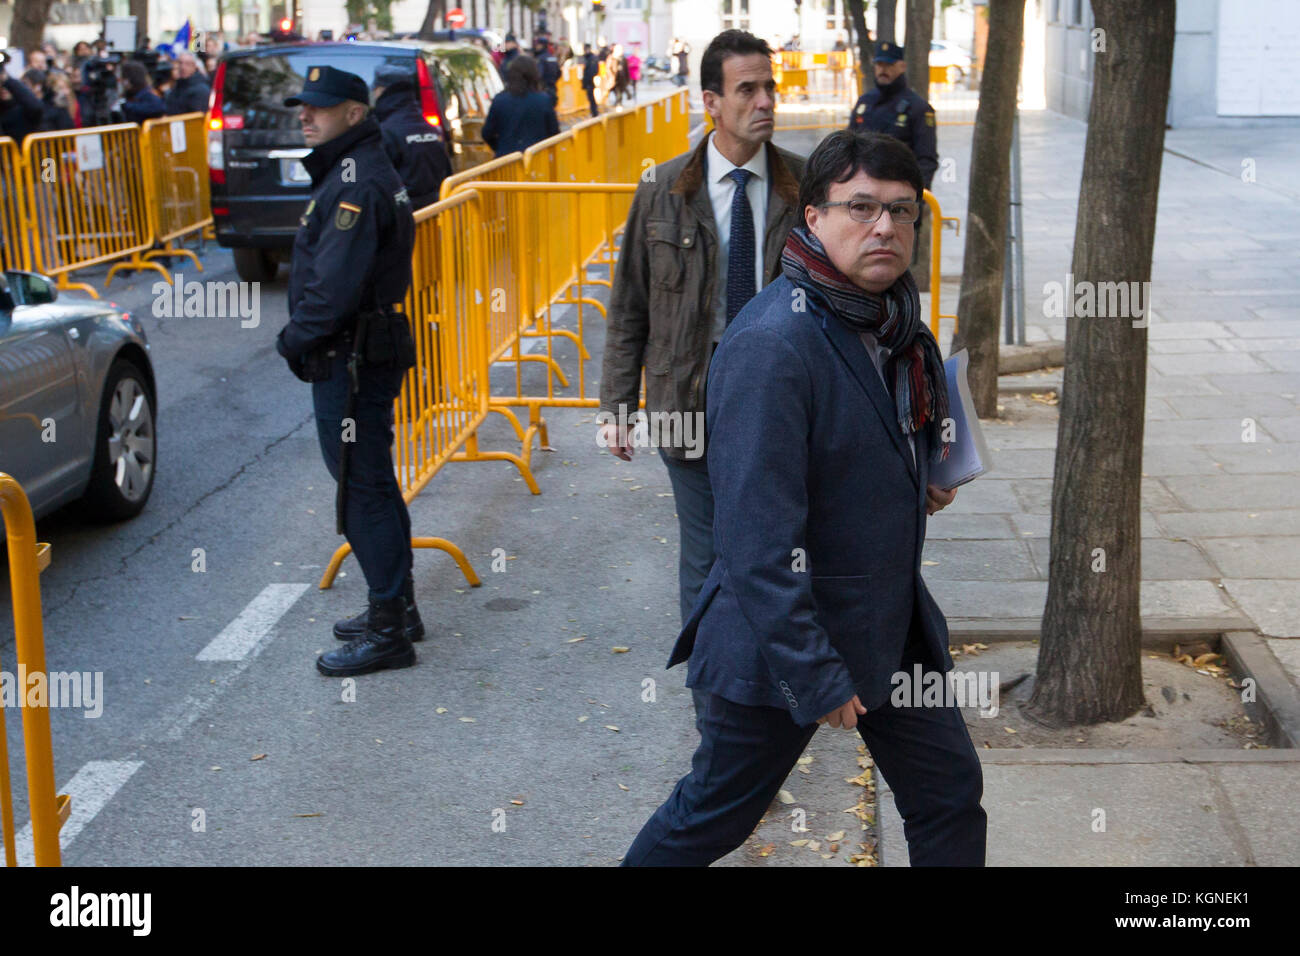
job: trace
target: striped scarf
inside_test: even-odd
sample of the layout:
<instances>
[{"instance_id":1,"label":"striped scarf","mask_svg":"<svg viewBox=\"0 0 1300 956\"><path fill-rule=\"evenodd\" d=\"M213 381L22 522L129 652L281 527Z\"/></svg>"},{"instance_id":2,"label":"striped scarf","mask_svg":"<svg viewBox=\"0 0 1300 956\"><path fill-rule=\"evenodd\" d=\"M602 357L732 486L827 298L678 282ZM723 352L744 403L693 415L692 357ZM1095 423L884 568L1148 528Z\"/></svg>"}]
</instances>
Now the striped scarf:
<instances>
[{"instance_id":1,"label":"striped scarf","mask_svg":"<svg viewBox=\"0 0 1300 956\"><path fill-rule=\"evenodd\" d=\"M879 294L869 293L857 286L832 263L819 239L803 225L791 231L782 254L783 273L790 281L822 299L836 317L855 332L869 332L891 353L883 371L886 379L893 374L893 391L900 430L906 437L926 426L929 430L932 448L938 448L940 457L947 458L948 444L940 440L941 423L949 417L949 398L941 353L931 331L921 322L919 295L912 273L906 270L890 288Z\"/></svg>"}]
</instances>

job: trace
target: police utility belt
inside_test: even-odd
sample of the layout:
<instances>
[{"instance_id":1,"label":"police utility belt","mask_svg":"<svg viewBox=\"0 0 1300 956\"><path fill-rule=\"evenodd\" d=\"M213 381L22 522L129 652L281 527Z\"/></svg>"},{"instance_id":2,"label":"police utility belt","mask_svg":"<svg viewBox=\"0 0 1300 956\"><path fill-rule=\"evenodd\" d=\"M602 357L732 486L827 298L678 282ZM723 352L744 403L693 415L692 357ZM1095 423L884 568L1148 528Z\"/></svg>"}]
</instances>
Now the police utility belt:
<instances>
[{"instance_id":1,"label":"police utility belt","mask_svg":"<svg viewBox=\"0 0 1300 956\"><path fill-rule=\"evenodd\" d=\"M340 353L348 355L348 367L353 380L353 390L357 387L356 378L358 366L395 367L403 371L416 365L415 347L406 315L389 306L358 314L354 326L342 332L329 342L304 354L301 364L299 378L307 382L323 381L332 377L335 359Z\"/></svg>"}]
</instances>

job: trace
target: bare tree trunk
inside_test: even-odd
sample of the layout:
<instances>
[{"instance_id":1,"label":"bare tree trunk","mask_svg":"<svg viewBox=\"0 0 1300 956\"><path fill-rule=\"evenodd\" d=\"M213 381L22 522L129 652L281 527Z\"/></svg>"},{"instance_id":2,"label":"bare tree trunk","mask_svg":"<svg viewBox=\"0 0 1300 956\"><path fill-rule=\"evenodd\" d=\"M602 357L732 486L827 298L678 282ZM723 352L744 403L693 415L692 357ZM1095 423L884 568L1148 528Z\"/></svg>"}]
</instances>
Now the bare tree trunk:
<instances>
[{"instance_id":1,"label":"bare tree trunk","mask_svg":"<svg viewBox=\"0 0 1300 956\"><path fill-rule=\"evenodd\" d=\"M877 0L877 21L876 38L877 42L887 41L896 42L896 16L897 0Z\"/></svg>"},{"instance_id":2,"label":"bare tree trunk","mask_svg":"<svg viewBox=\"0 0 1300 956\"><path fill-rule=\"evenodd\" d=\"M446 5L446 0L430 0L424 19L419 30L419 37L428 38L435 29L438 18L445 17Z\"/></svg>"},{"instance_id":3,"label":"bare tree trunk","mask_svg":"<svg viewBox=\"0 0 1300 956\"><path fill-rule=\"evenodd\" d=\"M1140 650L1140 511L1149 301L1144 291L1138 307L1130 294L1127 308L1098 304L1098 317L1067 315L1065 368L1054 469L1049 590L1043 619L1036 685L1026 709L1045 723L1069 725L1123 720L1144 705ZM1146 290L1150 276L1175 29L1175 0L1149 0L1141 5L1121 0L1092 0L1096 26L1102 31L1094 41L1094 79L1076 223L1072 271L1076 288L1098 290L1098 283L1121 282L1131 290Z\"/></svg>"},{"instance_id":4,"label":"bare tree trunk","mask_svg":"<svg viewBox=\"0 0 1300 956\"><path fill-rule=\"evenodd\" d=\"M865 14L865 0L846 0L854 28L858 52L859 67L861 74L862 82L858 92L859 97L870 87L873 71L872 64L873 58L872 37L866 25Z\"/></svg>"},{"instance_id":5,"label":"bare tree trunk","mask_svg":"<svg viewBox=\"0 0 1300 956\"><path fill-rule=\"evenodd\" d=\"M906 38L905 49L906 73L909 86L928 102L929 96L929 51L933 29L935 0L907 0L905 18ZM919 291L938 294L939 290L932 290L930 280L931 248L932 230L935 226L932 215L923 217L921 227L916 233L917 245L916 261L912 269Z\"/></svg>"},{"instance_id":6,"label":"bare tree trunk","mask_svg":"<svg viewBox=\"0 0 1300 956\"><path fill-rule=\"evenodd\" d=\"M52 0L23 0L14 4L9 43L11 47L25 51L39 47L42 43L50 9L52 5Z\"/></svg>"},{"instance_id":7,"label":"bare tree trunk","mask_svg":"<svg viewBox=\"0 0 1300 956\"><path fill-rule=\"evenodd\" d=\"M136 17L136 45L138 49L149 35L149 5L148 0L130 0L129 7L130 15ZM156 46L156 38L152 38L151 46Z\"/></svg>"},{"instance_id":8,"label":"bare tree trunk","mask_svg":"<svg viewBox=\"0 0 1300 956\"><path fill-rule=\"evenodd\" d=\"M996 416L998 345L1009 190L1010 148L1020 66L1025 0L990 0L987 51L973 135L962 281L958 307L958 327L951 350L970 350L969 382L977 414L983 418Z\"/></svg>"}]
</instances>

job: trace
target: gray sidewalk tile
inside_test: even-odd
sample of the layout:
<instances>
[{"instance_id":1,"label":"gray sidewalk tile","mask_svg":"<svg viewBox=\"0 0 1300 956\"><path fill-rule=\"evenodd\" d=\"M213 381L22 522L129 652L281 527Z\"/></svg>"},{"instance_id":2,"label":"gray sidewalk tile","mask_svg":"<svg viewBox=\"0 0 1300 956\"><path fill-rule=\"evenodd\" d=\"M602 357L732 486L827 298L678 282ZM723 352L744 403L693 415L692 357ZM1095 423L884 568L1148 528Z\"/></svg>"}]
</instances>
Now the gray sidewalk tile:
<instances>
[{"instance_id":1,"label":"gray sidewalk tile","mask_svg":"<svg viewBox=\"0 0 1300 956\"><path fill-rule=\"evenodd\" d=\"M1209 511L1161 513L1156 520L1167 536L1174 538L1240 537L1245 536L1300 535L1300 509L1290 510L1262 510L1257 512L1235 511Z\"/></svg>"},{"instance_id":2,"label":"gray sidewalk tile","mask_svg":"<svg viewBox=\"0 0 1300 956\"><path fill-rule=\"evenodd\" d=\"M1300 857L1300 840L1295 826L1289 823L1294 820L1297 786L1300 782L1300 764L1248 765L1214 765L1218 781L1228 796L1236 822L1244 833L1252 852L1252 862L1259 866L1293 866Z\"/></svg>"},{"instance_id":3,"label":"gray sidewalk tile","mask_svg":"<svg viewBox=\"0 0 1300 956\"><path fill-rule=\"evenodd\" d=\"M1224 349L1230 351L1261 352L1284 351L1293 351L1300 350L1300 337L1294 338L1240 338L1228 338L1217 340L1219 345Z\"/></svg>"},{"instance_id":4,"label":"gray sidewalk tile","mask_svg":"<svg viewBox=\"0 0 1300 956\"><path fill-rule=\"evenodd\" d=\"M1050 513L1023 513L1009 516L1018 536L1025 537L1047 538L1050 534L1051 518ZM1141 511L1141 535L1144 539L1162 536L1162 531L1153 512Z\"/></svg>"},{"instance_id":5,"label":"gray sidewalk tile","mask_svg":"<svg viewBox=\"0 0 1300 956\"><path fill-rule=\"evenodd\" d=\"M1156 538L1143 538L1141 544L1141 574L1144 581L1202 579L1218 577L1218 573L1193 544ZM1045 537L1027 539L1035 562L1045 578L1050 554L1050 540Z\"/></svg>"},{"instance_id":6,"label":"gray sidewalk tile","mask_svg":"<svg viewBox=\"0 0 1300 956\"><path fill-rule=\"evenodd\" d=\"M1004 582L1000 581L960 581L936 578L932 582L926 567L921 570L929 590L947 617L950 627L963 620L1018 619L1041 619L1046 598L1047 581Z\"/></svg>"},{"instance_id":7,"label":"gray sidewalk tile","mask_svg":"<svg viewBox=\"0 0 1300 956\"><path fill-rule=\"evenodd\" d=\"M1051 478L1054 466L1055 450L1051 449L1027 448L1029 449L1004 449L997 451L992 470L980 479L989 478Z\"/></svg>"},{"instance_id":8,"label":"gray sidewalk tile","mask_svg":"<svg viewBox=\"0 0 1300 956\"><path fill-rule=\"evenodd\" d=\"M1163 420L1149 421L1145 427L1144 440L1146 446L1161 445L1172 445L1184 447L1199 445L1228 445L1241 442L1243 433L1242 416L1230 415L1218 418ZM1267 442L1272 439L1256 427L1256 442Z\"/></svg>"},{"instance_id":9,"label":"gray sidewalk tile","mask_svg":"<svg viewBox=\"0 0 1300 956\"><path fill-rule=\"evenodd\" d=\"M1294 351L1284 351L1278 350L1271 352L1255 353L1265 363L1272 368L1281 371L1300 371L1300 352Z\"/></svg>"},{"instance_id":10,"label":"gray sidewalk tile","mask_svg":"<svg viewBox=\"0 0 1300 956\"><path fill-rule=\"evenodd\" d=\"M1259 339L1278 339L1293 340L1300 335L1300 311L1295 317L1288 319L1270 319L1258 318L1247 321L1235 321L1223 323L1233 335L1240 338Z\"/></svg>"},{"instance_id":11,"label":"gray sidewalk tile","mask_svg":"<svg viewBox=\"0 0 1300 956\"><path fill-rule=\"evenodd\" d=\"M990 539L997 540L1016 538L1017 535L1009 520L1009 516L1002 514L962 514L953 512L952 509L946 509L928 518L926 540Z\"/></svg>"},{"instance_id":12,"label":"gray sidewalk tile","mask_svg":"<svg viewBox=\"0 0 1300 956\"><path fill-rule=\"evenodd\" d=\"M1203 353L1210 354L1221 354L1224 350L1218 343L1219 339L1214 340L1197 338L1178 338L1174 339L1153 339L1148 342L1148 354L1155 355L1197 354Z\"/></svg>"},{"instance_id":13,"label":"gray sidewalk tile","mask_svg":"<svg viewBox=\"0 0 1300 956\"><path fill-rule=\"evenodd\" d=\"M1164 317L1162 321L1152 320L1148 328L1148 339L1152 341L1161 340L1200 340L1220 338L1227 334L1227 329L1222 322L1198 320L1194 321L1183 321L1163 310L1161 304L1157 303L1158 314Z\"/></svg>"},{"instance_id":14,"label":"gray sidewalk tile","mask_svg":"<svg viewBox=\"0 0 1300 956\"><path fill-rule=\"evenodd\" d=\"M1266 642L1279 662L1290 677L1293 682L1300 684L1300 635L1291 637L1274 637L1266 638ZM1291 630L1296 630L1294 623L1296 619L1294 616L1291 620Z\"/></svg>"},{"instance_id":15,"label":"gray sidewalk tile","mask_svg":"<svg viewBox=\"0 0 1300 956\"><path fill-rule=\"evenodd\" d=\"M1283 442L1300 442L1300 415L1292 415L1288 416L1266 416L1259 421L1264 429L1278 441Z\"/></svg>"},{"instance_id":16,"label":"gray sidewalk tile","mask_svg":"<svg viewBox=\"0 0 1300 956\"><path fill-rule=\"evenodd\" d=\"M1171 476L1164 479L1164 484L1185 507L1169 509L1175 511L1201 510L1210 511L1227 509L1268 510L1286 506L1296 501L1296 482L1294 476L1276 475L1205 475Z\"/></svg>"},{"instance_id":17,"label":"gray sidewalk tile","mask_svg":"<svg viewBox=\"0 0 1300 956\"><path fill-rule=\"evenodd\" d=\"M991 450L995 452L1004 449L1055 449L1057 429L1055 425L1050 427L1038 426L1005 426L985 423L984 427L986 440ZM994 457L996 463L996 453Z\"/></svg>"},{"instance_id":18,"label":"gray sidewalk tile","mask_svg":"<svg viewBox=\"0 0 1300 956\"><path fill-rule=\"evenodd\" d=\"M1014 513L1021 509L1011 485L1011 481L986 478L981 478L960 487L953 503L945 510L955 514Z\"/></svg>"},{"instance_id":19,"label":"gray sidewalk tile","mask_svg":"<svg viewBox=\"0 0 1300 956\"><path fill-rule=\"evenodd\" d=\"M1269 636L1281 638L1300 638L1300 586L1293 580L1224 578L1223 582L1227 592L1240 608L1251 618L1262 633Z\"/></svg>"},{"instance_id":20,"label":"gray sidewalk tile","mask_svg":"<svg viewBox=\"0 0 1300 956\"><path fill-rule=\"evenodd\" d=\"M1040 577L1026 544L1018 539L989 541L949 540L927 540L923 553L923 573L927 582L942 580L962 580L1011 581L1034 580Z\"/></svg>"},{"instance_id":21,"label":"gray sidewalk tile","mask_svg":"<svg viewBox=\"0 0 1300 956\"><path fill-rule=\"evenodd\" d=\"M1149 369L1147 381L1147 397L1173 398L1188 395L1218 395L1223 394L1222 390L1213 385L1203 377L1189 376L1165 376Z\"/></svg>"},{"instance_id":22,"label":"gray sidewalk tile","mask_svg":"<svg viewBox=\"0 0 1300 956\"><path fill-rule=\"evenodd\" d=\"M1161 580L1143 580L1141 587L1141 612L1144 618L1200 618L1221 620L1227 625L1240 617L1223 595L1223 591L1210 581L1202 580L1171 581Z\"/></svg>"},{"instance_id":23,"label":"gray sidewalk tile","mask_svg":"<svg viewBox=\"0 0 1300 956\"><path fill-rule=\"evenodd\" d=\"M1248 394L1228 394L1217 396L1184 396L1170 402L1184 419L1240 418L1248 416L1258 418L1265 415L1300 415L1300 408L1295 401L1276 394L1252 393Z\"/></svg>"},{"instance_id":24,"label":"gray sidewalk tile","mask_svg":"<svg viewBox=\"0 0 1300 956\"><path fill-rule=\"evenodd\" d=\"M1300 372L1266 372L1254 374L1207 374L1208 384L1226 394L1241 393L1300 394Z\"/></svg>"},{"instance_id":25,"label":"gray sidewalk tile","mask_svg":"<svg viewBox=\"0 0 1300 956\"><path fill-rule=\"evenodd\" d=\"M1013 482L1017 498L1021 504L1019 511L1030 514L1037 513L1050 514L1051 509L1052 479L1022 479ZM1141 509L1158 512L1162 511L1183 510L1157 479L1147 478L1142 480L1141 495Z\"/></svg>"},{"instance_id":26,"label":"gray sidewalk tile","mask_svg":"<svg viewBox=\"0 0 1300 956\"><path fill-rule=\"evenodd\" d=\"M1221 571L1224 578L1279 579L1300 580L1300 536L1278 536L1254 538L1206 538L1201 545ZM1300 585L1292 585L1299 590Z\"/></svg>"},{"instance_id":27,"label":"gray sidewalk tile","mask_svg":"<svg viewBox=\"0 0 1300 956\"><path fill-rule=\"evenodd\" d=\"M1143 474L1161 476L1196 474L1220 474L1223 466L1217 463L1215 458L1203 448L1193 446L1169 444L1154 444L1146 443L1143 448Z\"/></svg>"},{"instance_id":28,"label":"gray sidewalk tile","mask_svg":"<svg viewBox=\"0 0 1300 956\"><path fill-rule=\"evenodd\" d=\"M1255 353L1219 352L1212 355L1151 355L1149 361L1151 366L1164 375L1204 375L1267 372L1270 367L1263 364L1255 357Z\"/></svg>"},{"instance_id":29,"label":"gray sidewalk tile","mask_svg":"<svg viewBox=\"0 0 1300 956\"><path fill-rule=\"evenodd\" d=\"M1300 442L1272 442L1256 443L1240 443L1236 446L1211 446L1206 450L1221 462L1226 472L1236 474L1253 474L1300 473Z\"/></svg>"}]
</instances>

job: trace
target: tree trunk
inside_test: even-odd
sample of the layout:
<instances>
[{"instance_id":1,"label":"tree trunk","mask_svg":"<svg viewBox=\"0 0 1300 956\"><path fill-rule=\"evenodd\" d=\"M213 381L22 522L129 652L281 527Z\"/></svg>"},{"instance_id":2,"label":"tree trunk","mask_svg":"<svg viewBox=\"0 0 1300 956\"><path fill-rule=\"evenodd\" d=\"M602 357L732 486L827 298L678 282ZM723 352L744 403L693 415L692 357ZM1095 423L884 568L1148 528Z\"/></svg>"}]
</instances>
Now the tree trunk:
<instances>
[{"instance_id":1,"label":"tree trunk","mask_svg":"<svg viewBox=\"0 0 1300 956\"><path fill-rule=\"evenodd\" d=\"M877 19L876 38L877 42L887 41L896 42L896 16L897 0L877 0Z\"/></svg>"},{"instance_id":2,"label":"tree trunk","mask_svg":"<svg viewBox=\"0 0 1300 956\"><path fill-rule=\"evenodd\" d=\"M905 18L906 41L905 45L906 73L909 86L923 98L929 101L929 52L933 30L935 0L907 0ZM931 231L934 226L933 217L926 215L916 233L917 247L916 261L912 269L919 291L939 294L930 288L931 240Z\"/></svg>"},{"instance_id":3,"label":"tree trunk","mask_svg":"<svg viewBox=\"0 0 1300 956\"><path fill-rule=\"evenodd\" d=\"M969 383L977 413L981 418L996 417L998 345L1009 194L1010 148L1020 66L1025 0L990 0L987 52L973 134L962 280L958 308L958 329L951 348L955 352L964 347L970 352Z\"/></svg>"},{"instance_id":4,"label":"tree trunk","mask_svg":"<svg viewBox=\"0 0 1300 956\"><path fill-rule=\"evenodd\" d=\"M424 19L419 30L419 37L427 39L436 28L437 19L441 17L445 18L446 0L430 0Z\"/></svg>"},{"instance_id":5,"label":"tree trunk","mask_svg":"<svg viewBox=\"0 0 1300 956\"><path fill-rule=\"evenodd\" d=\"M25 0L14 4L11 24L9 45L24 52L39 47L42 43L49 13L53 0Z\"/></svg>"},{"instance_id":6,"label":"tree trunk","mask_svg":"<svg viewBox=\"0 0 1300 956\"><path fill-rule=\"evenodd\" d=\"M1065 367L1054 469L1049 590L1043 619L1036 685L1027 710L1048 724L1069 725L1125 720L1144 704L1140 649L1140 512L1149 299L1144 291L1138 307L1130 294L1127 308L1098 304L1097 317L1067 316ZM1175 32L1175 0L1149 0L1141 5L1121 0L1091 0L1104 49L1094 46L1094 76L1071 269L1076 288L1097 290L1099 283L1121 282L1131 290L1149 289L1159 184ZM1065 299L1074 299L1074 289L1065 288Z\"/></svg>"},{"instance_id":7,"label":"tree trunk","mask_svg":"<svg viewBox=\"0 0 1300 956\"><path fill-rule=\"evenodd\" d=\"M858 93L859 97L871 86L873 73L872 63L873 59L872 37L866 25L865 14L865 0L845 0L852 20L858 51L859 67L862 81Z\"/></svg>"},{"instance_id":8,"label":"tree trunk","mask_svg":"<svg viewBox=\"0 0 1300 956\"><path fill-rule=\"evenodd\" d=\"M136 45L138 49L149 35L149 5L148 0L130 0L129 7L129 14L136 17ZM157 45L157 38L151 38L151 47ZM192 24L193 29L198 29L199 24Z\"/></svg>"}]
</instances>

